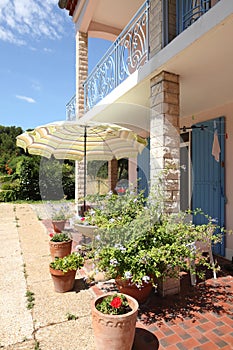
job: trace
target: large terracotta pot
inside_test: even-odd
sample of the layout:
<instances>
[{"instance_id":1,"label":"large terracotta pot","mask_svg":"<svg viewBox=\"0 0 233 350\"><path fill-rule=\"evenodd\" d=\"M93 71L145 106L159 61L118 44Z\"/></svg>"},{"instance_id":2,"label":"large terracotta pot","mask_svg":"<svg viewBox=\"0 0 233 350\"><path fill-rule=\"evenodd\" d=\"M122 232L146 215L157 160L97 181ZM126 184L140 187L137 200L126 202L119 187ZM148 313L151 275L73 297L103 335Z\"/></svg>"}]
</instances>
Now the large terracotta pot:
<instances>
[{"instance_id":1,"label":"large terracotta pot","mask_svg":"<svg viewBox=\"0 0 233 350\"><path fill-rule=\"evenodd\" d=\"M66 222L66 220L52 220L52 222L53 228L56 233L60 233L64 230Z\"/></svg>"},{"instance_id":2,"label":"large terracotta pot","mask_svg":"<svg viewBox=\"0 0 233 350\"><path fill-rule=\"evenodd\" d=\"M141 288L139 288L133 283L129 280L126 280L122 279L119 277L120 278L116 278L115 281L117 288L119 291L121 293L129 295L134 298L140 303L144 303L147 299L149 296L151 292L153 287L152 283L143 283Z\"/></svg>"},{"instance_id":3,"label":"large terracotta pot","mask_svg":"<svg viewBox=\"0 0 233 350\"><path fill-rule=\"evenodd\" d=\"M114 315L104 314L97 310L95 306L106 296L113 293L108 293L104 295L95 299L92 305L92 323L96 350L104 350L108 349L117 350L131 350L133 345L135 333L135 329L137 317L138 307L138 302L133 298L127 295L125 295L132 310L132 311L122 315Z\"/></svg>"},{"instance_id":4,"label":"large terracotta pot","mask_svg":"<svg viewBox=\"0 0 233 350\"><path fill-rule=\"evenodd\" d=\"M63 272L64 271L52 269L50 266L50 271L52 279L54 284L54 288L56 292L63 293L72 290L74 285L76 272L78 270L69 270L69 271L65 273Z\"/></svg>"},{"instance_id":5,"label":"large terracotta pot","mask_svg":"<svg viewBox=\"0 0 233 350\"><path fill-rule=\"evenodd\" d=\"M72 240L68 240L70 241L58 242L49 241L50 251L51 256L52 260L55 260L55 257L62 258L70 254L71 252L72 244Z\"/></svg>"}]
</instances>

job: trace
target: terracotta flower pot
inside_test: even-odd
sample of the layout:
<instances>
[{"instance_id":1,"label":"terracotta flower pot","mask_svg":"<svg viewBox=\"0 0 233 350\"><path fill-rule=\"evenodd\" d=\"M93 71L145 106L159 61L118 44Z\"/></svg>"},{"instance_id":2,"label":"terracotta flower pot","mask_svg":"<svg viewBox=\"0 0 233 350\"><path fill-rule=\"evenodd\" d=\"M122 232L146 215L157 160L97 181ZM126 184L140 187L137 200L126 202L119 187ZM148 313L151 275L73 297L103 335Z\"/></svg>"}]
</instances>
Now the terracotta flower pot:
<instances>
[{"instance_id":1,"label":"terracotta flower pot","mask_svg":"<svg viewBox=\"0 0 233 350\"><path fill-rule=\"evenodd\" d=\"M116 278L115 281L117 288L119 291L121 293L129 295L134 298L140 303L142 303L146 301L150 294L153 288L152 283L144 283L142 284L142 288L138 288L134 283L130 282L130 280L125 280L120 278Z\"/></svg>"},{"instance_id":2,"label":"terracotta flower pot","mask_svg":"<svg viewBox=\"0 0 233 350\"><path fill-rule=\"evenodd\" d=\"M78 270L69 270L68 272L64 273L60 270L55 270L50 267L50 271L52 279L54 284L54 288L56 292L63 293L72 290L74 285L75 278L76 272Z\"/></svg>"},{"instance_id":3,"label":"terracotta flower pot","mask_svg":"<svg viewBox=\"0 0 233 350\"><path fill-rule=\"evenodd\" d=\"M127 295L125 295L132 310L132 311L122 315L114 315L104 314L96 309L96 305L106 296L113 293L108 293L98 298L92 303L92 323L96 350L104 350L108 349L121 350L131 350L133 345L138 308L138 302L133 298Z\"/></svg>"},{"instance_id":4,"label":"terracotta flower pot","mask_svg":"<svg viewBox=\"0 0 233 350\"><path fill-rule=\"evenodd\" d=\"M56 258L54 257L62 258L65 256L69 255L71 252L72 244L72 240L68 240L70 241L58 242L49 241L50 251L51 257L53 261Z\"/></svg>"},{"instance_id":5,"label":"terracotta flower pot","mask_svg":"<svg viewBox=\"0 0 233 350\"><path fill-rule=\"evenodd\" d=\"M66 222L66 220L52 220L52 224L55 232L57 233L61 233L64 229Z\"/></svg>"}]
</instances>

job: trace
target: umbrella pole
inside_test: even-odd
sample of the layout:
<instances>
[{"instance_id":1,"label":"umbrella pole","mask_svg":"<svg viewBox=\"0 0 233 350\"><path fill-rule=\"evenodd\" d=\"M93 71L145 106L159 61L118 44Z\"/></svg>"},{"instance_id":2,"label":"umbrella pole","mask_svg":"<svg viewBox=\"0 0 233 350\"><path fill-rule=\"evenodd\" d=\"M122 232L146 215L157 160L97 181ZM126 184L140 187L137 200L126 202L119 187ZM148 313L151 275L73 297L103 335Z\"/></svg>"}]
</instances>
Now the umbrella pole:
<instances>
[{"instance_id":1,"label":"umbrella pole","mask_svg":"<svg viewBox=\"0 0 233 350\"><path fill-rule=\"evenodd\" d=\"M88 127L84 126L84 204L83 202L84 210L84 214L86 211L86 166L87 164L86 159L86 152L87 136L87 128Z\"/></svg>"}]
</instances>

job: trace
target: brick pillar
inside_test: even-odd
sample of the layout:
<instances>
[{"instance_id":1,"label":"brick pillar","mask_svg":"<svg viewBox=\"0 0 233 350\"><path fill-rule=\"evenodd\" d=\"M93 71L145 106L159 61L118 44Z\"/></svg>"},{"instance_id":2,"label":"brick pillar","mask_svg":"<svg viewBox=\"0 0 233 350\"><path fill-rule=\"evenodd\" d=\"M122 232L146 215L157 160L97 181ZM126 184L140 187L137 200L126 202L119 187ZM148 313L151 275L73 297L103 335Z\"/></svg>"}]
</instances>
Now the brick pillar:
<instances>
[{"instance_id":1,"label":"brick pillar","mask_svg":"<svg viewBox=\"0 0 233 350\"><path fill-rule=\"evenodd\" d=\"M112 192L113 190L113 193L116 193L115 189L118 179L118 163L117 159L114 159L108 162L108 177L109 187Z\"/></svg>"},{"instance_id":2,"label":"brick pillar","mask_svg":"<svg viewBox=\"0 0 233 350\"><path fill-rule=\"evenodd\" d=\"M77 120L83 115L84 111L84 94L83 83L86 79L88 75L88 37L87 33L77 32L76 35L76 118ZM80 198L82 198L84 194L84 161L80 162L76 162L75 166L76 170L75 180L75 201L78 205L83 203L78 203Z\"/></svg>"},{"instance_id":3,"label":"brick pillar","mask_svg":"<svg viewBox=\"0 0 233 350\"><path fill-rule=\"evenodd\" d=\"M164 175L163 181L164 187L164 207L166 212L177 212L179 209L179 164L180 152L179 145L180 141L179 122L179 78L177 75L163 71L158 75L151 79L151 109L150 132L151 147L150 152L150 177L152 187L157 175L166 168L169 167L168 175Z\"/></svg>"}]
</instances>

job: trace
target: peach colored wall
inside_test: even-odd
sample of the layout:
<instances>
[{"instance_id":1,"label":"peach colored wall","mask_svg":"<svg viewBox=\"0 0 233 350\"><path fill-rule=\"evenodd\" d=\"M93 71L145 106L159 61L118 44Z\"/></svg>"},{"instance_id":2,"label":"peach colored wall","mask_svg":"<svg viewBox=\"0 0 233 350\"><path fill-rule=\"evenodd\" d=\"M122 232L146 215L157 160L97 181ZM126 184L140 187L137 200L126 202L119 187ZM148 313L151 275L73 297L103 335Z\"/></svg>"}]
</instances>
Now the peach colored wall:
<instances>
[{"instance_id":1,"label":"peach colored wall","mask_svg":"<svg viewBox=\"0 0 233 350\"><path fill-rule=\"evenodd\" d=\"M187 127L199 122L207 120L216 118L221 116L225 116L226 120L226 133L227 137L225 143L225 186L227 202L226 205L226 229L229 230L233 229L233 173L233 159L232 155L233 149L233 103L231 103L211 110L205 111L197 115L186 117L180 117L180 127L186 126ZM229 235L229 233L226 238L226 258L231 260L233 255L233 234Z\"/></svg>"},{"instance_id":2,"label":"peach colored wall","mask_svg":"<svg viewBox=\"0 0 233 350\"><path fill-rule=\"evenodd\" d=\"M133 186L135 188L137 188L137 159L131 158L130 158L128 162L128 176L129 184Z\"/></svg>"}]
</instances>

